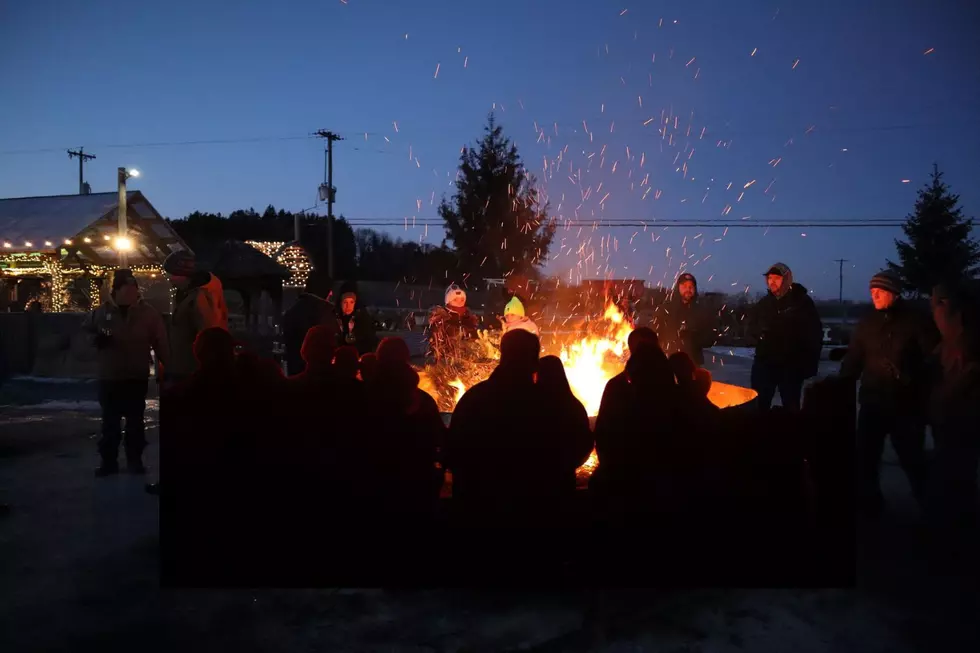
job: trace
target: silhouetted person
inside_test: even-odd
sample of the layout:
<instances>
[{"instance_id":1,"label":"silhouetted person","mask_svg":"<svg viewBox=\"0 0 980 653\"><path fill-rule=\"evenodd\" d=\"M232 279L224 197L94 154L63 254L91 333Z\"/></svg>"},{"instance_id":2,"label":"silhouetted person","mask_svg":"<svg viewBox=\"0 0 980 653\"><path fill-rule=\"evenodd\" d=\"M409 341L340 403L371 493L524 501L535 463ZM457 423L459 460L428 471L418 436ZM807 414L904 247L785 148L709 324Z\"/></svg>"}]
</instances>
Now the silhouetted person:
<instances>
[{"instance_id":1,"label":"silhouetted person","mask_svg":"<svg viewBox=\"0 0 980 653\"><path fill-rule=\"evenodd\" d=\"M352 346L356 348L358 355L374 351L378 343L373 318L367 310L360 305L357 285L353 282L349 281L342 284L339 293L339 303L337 315L340 330L338 343L342 346Z\"/></svg>"},{"instance_id":2,"label":"silhouetted person","mask_svg":"<svg viewBox=\"0 0 980 653\"><path fill-rule=\"evenodd\" d=\"M357 349L352 346L344 346L337 349L334 355L334 366L337 377L341 380L356 380L359 369L359 359Z\"/></svg>"},{"instance_id":3,"label":"silhouetted person","mask_svg":"<svg viewBox=\"0 0 980 653\"><path fill-rule=\"evenodd\" d=\"M631 389L628 372L624 369L621 373L615 376L607 382L603 392L598 413L595 424L595 436L597 452L601 466L602 458L603 440L607 435L613 438L620 437L616 427L605 423L612 421L618 422L624 417L624 412L630 401ZM647 327L640 327L633 330L628 337L627 343L631 357L640 347L649 346L659 350L660 346L658 337L654 331Z\"/></svg>"},{"instance_id":4,"label":"silhouetted person","mask_svg":"<svg viewBox=\"0 0 980 653\"><path fill-rule=\"evenodd\" d=\"M684 407L667 357L659 347L648 341L634 344L625 370L628 383L622 397L617 397L616 402L604 401L597 418L595 435L599 465L590 482L590 490L594 489L604 516L618 523L660 510L671 493L667 484L681 425L679 417Z\"/></svg>"},{"instance_id":5,"label":"silhouetted person","mask_svg":"<svg viewBox=\"0 0 980 653\"><path fill-rule=\"evenodd\" d=\"M409 363L410 353L407 344L401 338L389 337L383 339L378 347L376 372L365 386L365 394L370 404L370 427L360 429L356 444L359 451L361 477L355 492L375 507L368 515L373 521L378 519L377 510L386 513L388 520L413 522L418 527L424 526L417 521L433 517L442 482L442 471L436 467L438 449L443 444L445 427L434 399L418 387L419 376Z\"/></svg>"},{"instance_id":6,"label":"silhouetted person","mask_svg":"<svg viewBox=\"0 0 980 653\"><path fill-rule=\"evenodd\" d=\"M776 263L765 274L769 293L755 305L750 322L750 335L757 341L752 369L752 388L758 392L757 404L762 411L769 411L777 390L783 407L797 412L800 408L804 381L817 374L823 339L823 330L817 309L806 288L794 281L792 272L786 264Z\"/></svg>"},{"instance_id":7,"label":"silhouetted person","mask_svg":"<svg viewBox=\"0 0 980 653\"><path fill-rule=\"evenodd\" d=\"M138 283L130 270L122 268L115 273L110 297L98 308L87 316L82 329L94 334L98 355L99 399L102 410L102 433L98 446L101 463L95 474L101 477L118 473L118 449L123 436L122 423L125 419L125 447L128 470L133 473L145 473L142 456L146 443L144 433L144 416L149 374L151 348L165 371L170 362L170 356L165 326L161 316L152 306L140 300Z\"/></svg>"},{"instance_id":8,"label":"silhouetted person","mask_svg":"<svg viewBox=\"0 0 980 653\"><path fill-rule=\"evenodd\" d=\"M901 297L901 279L891 271L883 271L871 278L870 291L875 310L861 319L852 335L846 356L841 364L840 377L856 381L860 379L858 429L858 448L859 496L863 508L874 515L882 509L884 501L879 482L879 468L886 439L890 434L892 443L917 499L922 500L925 487L926 467L924 448L929 378L927 360L938 343L938 333L929 316L908 305Z\"/></svg>"},{"instance_id":9,"label":"silhouetted person","mask_svg":"<svg viewBox=\"0 0 980 653\"><path fill-rule=\"evenodd\" d=\"M487 379L468 390L457 404L451 423L447 448L448 464L453 473L453 503L461 510L467 524L483 526L514 524L545 526L562 522L567 515L566 508L574 498L575 449L581 447L554 426L561 421L561 405L550 400L534 380L540 349L538 338L525 330L514 330L502 336L500 363Z\"/></svg>"},{"instance_id":10,"label":"silhouetted person","mask_svg":"<svg viewBox=\"0 0 980 653\"><path fill-rule=\"evenodd\" d=\"M300 350L300 354L303 361L303 372L289 376L289 381L300 386L312 385L316 387L315 392L327 392L336 378L333 362L336 350L336 329L328 324L321 324L310 328L305 334Z\"/></svg>"},{"instance_id":11,"label":"silhouetted person","mask_svg":"<svg viewBox=\"0 0 980 653\"><path fill-rule=\"evenodd\" d=\"M376 353L367 353L362 355L359 361L359 374L361 381L368 382L372 380L376 372L378 363L378 359Z\"/></svg>"},{"instance_id":12,"label":"silhouetted person","mask_svg":"<svg viewBox=\"0 0 980 653\"><path fill-rule=\"evenodd\" d=\"M657 331L662 348L668 355L678 352L684 352L699 366L704 364L703 349L714 344L714 330L706 310L700 303L696 278L691 273L684 273L679 276L670 298L660 309L657 319Z\"/></svg>"},{"instance_id":13,"label":"silhouetted person","mask_svg":"<svg viewBox=\"0 0 980 653\"><path fill-rule=\"evenodd\" d=\"M710 371L703 368L696 369L695 375L694 390L700 396L708 400L708 398L713 381ZM711 405L714 406L710 401L707 402Z\"/></svg>"},{"instance_id":14,"label":"silhouetted person","mask_svg":"<svg viewBox=\"0 0 980 653\"><path fill-rule=\"evenodd\" d=\"M978 465L980 461L980 352L980 282L964 281L957 284L940 286L932 293L932 313L942 337L938 350L939 367L937 383L932 395L930 414L935 445L933 466L931 475L929 508L933 523L944 528L967 527L975 536L978 523ZM976 556L975 550L967 555Z\"/></svg>"},{"instance_id":15,"label":"silhouetted person","mask_svg":"<svg viewBox=\"0 0 980 653\"><path fill-rule=\"evenodd\" d=\"M676 381L679 386L686 390L690 389L695 380L696 372L697 368L695 363L692 359L686 352L680 351L669 355L668 359L675 376Z\"/></svg>"},{"instance_id":16,"label":"silhouetted person","mask_svg":"<svg viewBox=\"0 0 980 653\"><path fill-rule=\"evenodd\" d=\"M308 331L315 326L324 326L330 328L335 342L339 331L335 308L327 299L331 289L331 282L325 274L315 270L308 277L304 292L299 295L295 303L283 314L282 325L283 338L286 352L287 373L291 376L302 372L305 365L300 351Z\"/></svg>"},{"instance_id":17,"label":"silhouetted person","mask_svg":"<svg viewBox=\"0 0 980 653\"><path fill-rule=\"evenodd\" d=\"M537 375L537 385L541 389L548 404L557 407L560 418L554 427L568 439L568 452L571 459L569 464L573 466L573 473L568 483L575 485L574 469L582 465L588 458L594 447L594 439L590 426L588 414L583 404L575 397L568 382L564 367L559 357L551 355L540 358Z\"/></svg>"}]
</instances>

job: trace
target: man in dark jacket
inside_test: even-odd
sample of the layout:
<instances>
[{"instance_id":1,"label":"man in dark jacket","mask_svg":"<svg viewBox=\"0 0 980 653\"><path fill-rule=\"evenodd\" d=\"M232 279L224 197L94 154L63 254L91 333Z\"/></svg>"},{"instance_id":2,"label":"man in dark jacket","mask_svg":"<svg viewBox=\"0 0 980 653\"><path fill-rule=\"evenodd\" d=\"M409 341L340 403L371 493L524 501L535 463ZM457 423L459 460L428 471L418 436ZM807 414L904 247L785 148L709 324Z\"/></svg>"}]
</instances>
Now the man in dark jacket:
<instances>
[{"instance_id":1,"label":"man in dark jacket","mask_svg":"<svg viewBox=\"0 0 980 653\"><path fill-rule=\"evenodd\" d=\"M714 332L705 314L704 307L700 304L696 278L691 273L684 273L679 276L669 300L661 308L657 320L657 334L665 353L669 355L679 351L687 353L698 366L704 365L703 349L714 344Z\"/></svg>"},{"instance_id":2,"label":"man in dark jacket","mask_svg":"<svg viewBox=\"0 0 980 653\"><path fill-rule=\"evenodd\" d=\"M96 471L97 476L104 477L118 472L118 451L122 435L122 423L125 418L125 448L128 472L141 474L146 472L141 458L146 442L144 438L144 415L150 364L150 351L153 350L164 371L171 362L165 326L161 315L151 306L140 299L138 282L129 269L119 269L114 275L111 296L103 305L91 312L83 323L83 329L93 334L98 352L99 401L102 411L102 435L98 444L102 464Z\"/></svg>"},{"instance_id":3,"label":"man in dark jacket","mask_svg":"<svg viewBox=\"0 0 980 653\"><path fill-rule=\"evenodd\" d=\"M860 379L858 433L859 489L863 507L875 514L882 508L883 502L878 473L886 436L891 435L893 445L916 497L922 500L925 487L925 467L924 446L929 378L928 358L938 345L939 335L930 317L908 305L901 297L901 279L890 270L875 274L870 283L871 295L876 310L860 320L850 341L847 354L841 364L840 377L856 381Z\"/></svg>"},{"instance_id":4,"label":"man in dark jacket","mask_svg":"<svg viewBox=\"0 0 980 653\"><path fill-rule=\"evenodd\" d=\"M373 319L369 312L359 304L358 293L356 284L350 280L341 285L339 293L340 301L337 316L340 332L338 336L338 346L355 346L360 355L374 351L378 343Z\"/></svg>"},{"instance_id":5,"label":"man in dark jacket","mask_svg":"<svg viewBox=\"0 0 980 653\"><path fill-rule=\"evenodd\" d=\"M775 263L765 274L769 293L756 304L749 333L757 342L751 376L751 387L758 392L758 403L761 410L768 411L778 389L782 406L791 410L800 410L803 381L817 374L823 338L823 329L817 310L805 287L794 282L790 268L782 263Z\"/></svg>"},{"instance_id":6,"label":"man in dark jacket","mask_svg":"<svg viewBox=\"0 0 980 653\"><path fill-rule=\"evenodd\" d=\"M320 272L315 270L308 276L304 292L298 296L296 301L283 315L282 331L286 354L287 372L291 377L304 371L306 365L300 352L309 329L321 325L329 327L333 333L332 342L336 342L339 329L336 317L336 309L327 299L331 289L330 280Z\"/></svg>"}]
</instances>

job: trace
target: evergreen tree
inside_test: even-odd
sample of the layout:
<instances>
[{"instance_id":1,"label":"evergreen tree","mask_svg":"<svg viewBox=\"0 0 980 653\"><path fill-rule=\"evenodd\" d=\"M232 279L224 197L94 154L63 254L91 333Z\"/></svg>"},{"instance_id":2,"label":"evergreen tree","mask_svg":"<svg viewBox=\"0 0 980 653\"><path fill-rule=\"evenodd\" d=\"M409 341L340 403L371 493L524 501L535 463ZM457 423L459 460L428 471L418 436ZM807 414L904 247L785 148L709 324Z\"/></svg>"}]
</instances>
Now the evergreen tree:
<instances>
[{"instance_id":1,"label":"evergreen tree","mask_svg":"<svg viewBox=\"0 0 980 653\"><path fill-rule=\"evenodd\" d=\"M948 186L942 180L943 175L935 164L931 181L919 191L914 213L907 216L903 231L908 241L895 240L900 263L888 262L888 267L900 274L909 293L916 296L930 294L935 285L945 281L958 281L966 277L976 276L980 262L980 244L970 238L973 224L973 218L964 218L959 203L959 196L951 193Z\"/></svg>"},{"instance_id":2,"label":"evergreen tree","mask_svg":"<svg viewBox=\"0 0 980 653\"><path fill-rule=\"evenodd\" d=\"M535 277L538 268L545 263L555 229L554 222L547 219L547 208L535 186L533 178L524 168L516 148L504 135L491 112L484 135L477 148L465 148L461 154L455 194L451 203L443 200L438 210L446 225L446 240L453 244L459 260L460 271L473 279L500 278L514 274Z\"/></svg>"}]
</instances>

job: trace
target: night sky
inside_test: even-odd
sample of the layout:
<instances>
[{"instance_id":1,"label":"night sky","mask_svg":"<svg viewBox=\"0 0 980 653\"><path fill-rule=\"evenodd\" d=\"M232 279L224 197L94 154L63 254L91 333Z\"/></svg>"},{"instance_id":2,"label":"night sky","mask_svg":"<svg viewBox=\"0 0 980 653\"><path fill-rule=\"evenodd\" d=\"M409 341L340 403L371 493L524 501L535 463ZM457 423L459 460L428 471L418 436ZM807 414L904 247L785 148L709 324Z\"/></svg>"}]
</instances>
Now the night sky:
<instances>
[{"instance_id":1,"label":"night sky","mask_svg":"<svg viewBox=\"0 0 980 653\"><path fill-rule=\"evenodd\" d=\"M763 290L762 271L780 259L820 298L838 296L837 258L846 258L844 295L865 299L868 279L893 253L898 228L792 228L656 227L656 220L759 222L904 218L937 161L970 216L980 207L980 10L965 2L827 0L823 2L658 2L546 0L423 0L419 1L325 0L145 3L104 0L5 2L0 19L0 197L77 193L77 165L63 150L83 146L99 157L85 168L94 192L114 190L116 166L136 166L144 175L134 183L166 217L181 217L195 210L227 213L238 208L311 209L323 176L323 142L308 135L325 128L348 137L335 148L336 212L362 223L415 221L415 228L384 227L401 238L439 243L443 234L436 209L441 195L450 194L461 146L476 141L491 109L550 198L550 212L565 219L644 221L645 227L561 229L547 271L573 280L608 276L669 282L685 262L704 288L730 292Z\"/></svg>"}]
</instances>

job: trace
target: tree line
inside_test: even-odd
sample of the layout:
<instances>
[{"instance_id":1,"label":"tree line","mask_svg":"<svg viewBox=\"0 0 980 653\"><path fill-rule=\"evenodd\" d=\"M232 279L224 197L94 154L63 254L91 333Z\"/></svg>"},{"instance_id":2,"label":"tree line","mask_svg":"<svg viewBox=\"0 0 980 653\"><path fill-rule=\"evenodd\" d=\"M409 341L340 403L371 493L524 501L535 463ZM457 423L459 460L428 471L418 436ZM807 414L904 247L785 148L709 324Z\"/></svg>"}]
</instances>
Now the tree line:
<instances>
[{"instance_id":1,"label":"tree line","mask_svg":"<svg viewBox=\"0 0 980 653\"><path fill-rule=\"evenodd\" d=\"M540 279L556 229L532 175L525 169L517 148L504 134L491 112L482 137L475 146L462 149L454 195L442 200L438 211L445 224L444 240L437 246L401 240L372 229L354 229L343 216L334 222L334 269L336 278L427 283L437 280L478 284L488 278ZM973 219L965 216L955 196L943 180L943 175L935 165L931 179L920 191L913 212L906 217L905 240L895 239L899 262L887 261L887 265L901 275L909 296L927 295L937 283L976 276L980 265L980 245L972 237ZM169 223L195 250L227 240L292 241L294 214L269 205L261 215L252 209L234 211L228 215L196 212ZM319 268L327 267L327 217L306 211L301 214L301 242Z\"/></svg>"}]
</instances>

